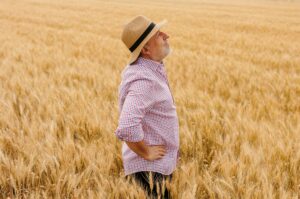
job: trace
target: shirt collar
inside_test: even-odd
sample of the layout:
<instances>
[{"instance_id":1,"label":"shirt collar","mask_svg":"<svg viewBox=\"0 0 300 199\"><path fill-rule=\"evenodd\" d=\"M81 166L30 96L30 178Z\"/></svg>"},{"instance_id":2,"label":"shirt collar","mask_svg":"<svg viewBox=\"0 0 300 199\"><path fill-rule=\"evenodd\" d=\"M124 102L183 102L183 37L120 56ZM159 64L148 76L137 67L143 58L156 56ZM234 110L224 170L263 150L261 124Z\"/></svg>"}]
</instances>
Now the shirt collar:
<instances>
[{"instance_id":1,"label":"shirt collar","mask_svg":"<svg viewBox=\"0 0 300 199\"><path fill-rule=\"evenodd\" d=\"M143 66L149 67L155 70L162 69L163 69L164 65L164 63L162 62L160 63L156 61L150 59L142 58L144 57L139 57L136 62L136 64L145 65Z\"/></svg>"}]
</instances>

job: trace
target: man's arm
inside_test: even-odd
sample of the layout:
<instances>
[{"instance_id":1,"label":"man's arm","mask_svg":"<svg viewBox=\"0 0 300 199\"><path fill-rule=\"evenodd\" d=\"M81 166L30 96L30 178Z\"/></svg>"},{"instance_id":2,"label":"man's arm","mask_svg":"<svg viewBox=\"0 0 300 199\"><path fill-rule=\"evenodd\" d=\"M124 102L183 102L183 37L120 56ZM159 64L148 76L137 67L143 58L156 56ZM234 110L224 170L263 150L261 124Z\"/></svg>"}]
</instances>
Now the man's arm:
<instances>
[{"instance_id":1,"label":"man's arm","mask_svg":"<svg viewBox=\"0 0 300 199\"><path fill-rule=\"evenodd\" d=\"M154 87L153 83L148 74L138 74L134 82L132 82L128 90L120 115L119 121L119 125L115 133L117 137L121 140L126 142L127 146L138 155L143 158L147 160L153 160L161 158L165 153L165 147L160 145L154 146L147 146L144 142L144 133L141 122L145 115L147 111L151 109L155 102L154 93Z\"/></svg>"},{"instance_id":2,"label":"man's arm","mask_svg":"<svg viewBox=\"0 0 300 199\"><path fill-rule=\"evenodd\" d=\"M143 140L142 141L136 142L129 142L125 141L129 148L137 154L143 158L150 161L162 158L165 154L166 153L165 146L163 145L159 145L149 146L145 144Z\"/></svg>"},{"instance_id":3,"label":"man's arm","mask_svg":"<svg viewBox=\"0 0 300 199\"><path fill-rule=\"evenodd\" d=\"M144 77L136 77L134 82L131 83L126 94L120 115L119 120L119 124L117 129L115 132L116 135L120 140L128 142L138 142L144 140L144 132L142 126L142 121L147 111L151 109L155 102L155 99L153 93L153 88L152 81Z\"/></svg>"}]
</instances>

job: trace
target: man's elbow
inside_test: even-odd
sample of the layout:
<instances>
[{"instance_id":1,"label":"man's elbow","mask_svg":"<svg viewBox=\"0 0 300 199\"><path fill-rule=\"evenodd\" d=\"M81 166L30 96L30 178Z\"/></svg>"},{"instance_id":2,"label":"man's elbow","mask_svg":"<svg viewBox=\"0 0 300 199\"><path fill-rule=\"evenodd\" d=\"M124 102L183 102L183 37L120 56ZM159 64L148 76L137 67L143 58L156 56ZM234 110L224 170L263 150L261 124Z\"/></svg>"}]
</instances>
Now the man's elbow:
<instances>
[{"instance_id":1,"label":"man's elbow","mask_svg":"<svg viewBox=\"0 0 300 199\"><path fill-rule=\"evenodd\" d=\"M144 136L145 135L141 132L136 130L140 130L138 129L133 129L129 128L127 129L117 129L115 132L115 134L119 140L129 142L138 142L143 140Z\"/></svg>"}]
</instances>

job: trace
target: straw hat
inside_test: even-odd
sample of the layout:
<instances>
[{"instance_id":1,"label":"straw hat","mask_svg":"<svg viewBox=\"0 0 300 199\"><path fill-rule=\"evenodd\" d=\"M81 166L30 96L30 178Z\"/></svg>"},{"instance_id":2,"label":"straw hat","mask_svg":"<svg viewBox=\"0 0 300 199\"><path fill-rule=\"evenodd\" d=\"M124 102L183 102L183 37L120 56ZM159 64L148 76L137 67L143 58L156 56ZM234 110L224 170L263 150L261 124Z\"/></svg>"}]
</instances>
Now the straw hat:
<instances>
[{"instance_id":1,"label":"straw hat","mask_svg":"<svg viewBox=\"0 0 300 199\"><path fill-rule=\"evenodd\" d=\"M129 63L130 64L132 64L138 57L143 47L147 42L161 27L167 23L166 19L157 24L154 23L150 20L144 16L138 16L134 18L127 24L125 26L121 37L123 42L130 51L131 53L131 57Z\"/></svg>"}]
</instances>

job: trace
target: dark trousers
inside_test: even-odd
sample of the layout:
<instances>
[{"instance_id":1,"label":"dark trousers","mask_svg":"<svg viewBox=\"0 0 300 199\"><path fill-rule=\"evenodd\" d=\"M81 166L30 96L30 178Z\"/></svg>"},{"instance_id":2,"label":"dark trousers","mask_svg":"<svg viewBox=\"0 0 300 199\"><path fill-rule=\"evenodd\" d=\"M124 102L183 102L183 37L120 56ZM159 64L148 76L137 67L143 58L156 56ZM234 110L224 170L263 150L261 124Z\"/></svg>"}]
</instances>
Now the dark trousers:
<instances>
[{"instance_id":1,"label":"dark trousers","mask_svg":"<svg viewBox=\"0 0 300 199\"><path fill-rule=\"evenodd\" d=\"M168 175L164 175L160 173L147 171L141 171L143 172L139 172L131 174L126 176L126 179L134 179L137 183L140 186L146 191L147 197L148 198L155 198L167 199L171 198L170 193L170 191L166 184L170 184L166 182L168 181L169 183L172 179L172 174Z\"/></svg>"}]
</instances>

